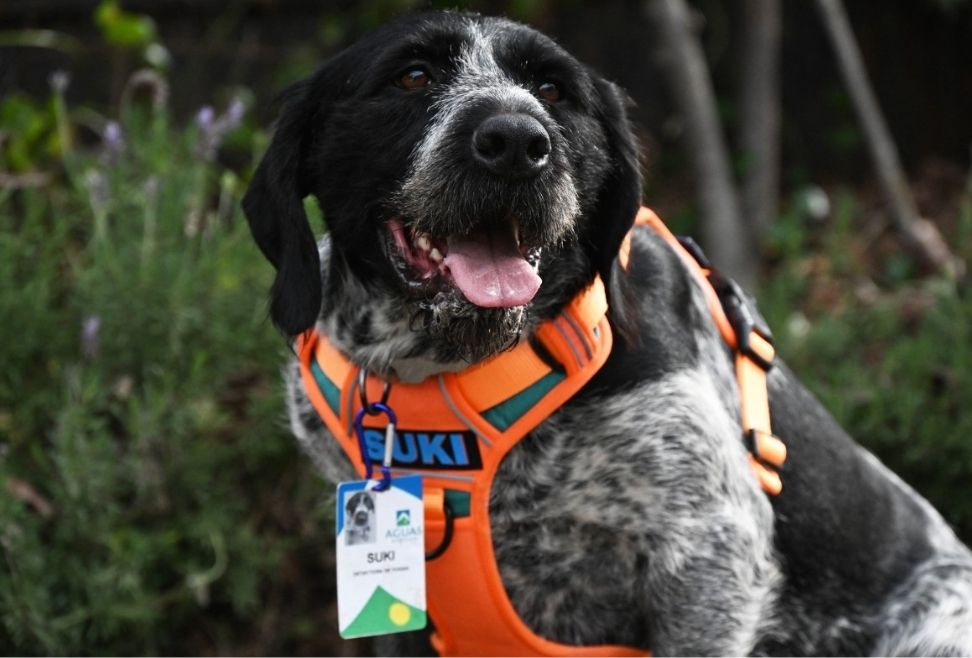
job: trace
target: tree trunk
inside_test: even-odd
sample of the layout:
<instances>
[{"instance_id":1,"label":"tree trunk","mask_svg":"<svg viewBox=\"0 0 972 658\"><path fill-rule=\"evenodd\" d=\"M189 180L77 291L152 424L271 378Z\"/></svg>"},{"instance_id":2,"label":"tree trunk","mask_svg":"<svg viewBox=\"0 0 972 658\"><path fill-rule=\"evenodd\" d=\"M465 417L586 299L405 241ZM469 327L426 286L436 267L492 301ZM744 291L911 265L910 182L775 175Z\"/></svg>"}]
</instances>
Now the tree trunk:
<instances>
[{"instance_id":1,"label":"tree trunk","mask_svg":"<svg viewBox=\"0 0 972 658\"><path fill-rule=\"evenodd\" d=\"M924 263L938 271L954 276L964 271L964 264L952 255L934 224L920 218L905 175L899 161L897 151L869 82L860 52L855 41L845 10L840 0L816 0L816 4L833 46L844 82L852 101L868 147L891 219L906 248Z\"/></svg>"},{"instance_id":2,"label":"tree trunk","mask_svg":"<svg viewBox=\"0 0 972 658\"><path fill-rule=\"evenodd\" d=\"M729 157L717 111L715 96L702 48L691 26L689 9L684 0L647 0L644 6L649 19L654 23L660 63L672 92L677 111L685 120L685 137L690 165L693 173L696 201L700 217L701 238L715 266L738 281L743 287L752 290L755 283L757 261L750 233L742 223L737 195L732 176Z\"/></svg>"},{"instance_id":3,"label":"tree trunk","mask_svg":"<svg viewBox=\"0 0 972 658\"><path fill-rule=\"evenodd\" d=\"M741 204L743 220L751 229L754 242L758 244L775 221L778 212L780 157L780 83L779 52L782 8L779 0L742 0L742 49L740 65L739 101L740 117L738 127L739 146L744 159L744 168L741 185Z\"/></svg>"}]
</instances>

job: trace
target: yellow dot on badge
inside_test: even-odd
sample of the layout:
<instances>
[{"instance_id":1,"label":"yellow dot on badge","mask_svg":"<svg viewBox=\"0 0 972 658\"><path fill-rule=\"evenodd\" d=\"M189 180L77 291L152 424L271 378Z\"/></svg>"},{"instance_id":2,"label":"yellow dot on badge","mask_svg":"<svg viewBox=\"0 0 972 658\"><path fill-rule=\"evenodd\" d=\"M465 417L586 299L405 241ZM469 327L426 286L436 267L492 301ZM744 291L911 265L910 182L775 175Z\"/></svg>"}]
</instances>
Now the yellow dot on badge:
<instances>
[{"instance_id":1,"label":"yellow dot on badge","mask_svg":"<svg viewBox=\"0 0 972 658\"><path fill-rule=\"evenodd\" d=\"M411 612L407 605L399 602L395 602L389 608L388 613L390 621L397 626L403 626L408 623L411 616Z\"/></svg>"}]
</instances>

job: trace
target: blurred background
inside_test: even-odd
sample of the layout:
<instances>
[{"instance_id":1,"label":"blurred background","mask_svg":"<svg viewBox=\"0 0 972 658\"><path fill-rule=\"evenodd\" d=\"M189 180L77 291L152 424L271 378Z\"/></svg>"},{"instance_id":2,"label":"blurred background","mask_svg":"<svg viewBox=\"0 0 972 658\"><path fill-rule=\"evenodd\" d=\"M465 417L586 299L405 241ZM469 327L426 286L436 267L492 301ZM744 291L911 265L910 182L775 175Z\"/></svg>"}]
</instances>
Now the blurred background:
<instances>
[{"instance_id":1,"label":"blurred background","mask_svg":"<svg viewBox=\"0 0 972 658\"><path fill-rule=\"evenodd\" d=\"M606 1L501 0L439 3L414 0L3 0L0 12L0 652L24 654L365 654L369 645L338 639L334 606L332 487L315 477L285 428L279 372L287 347L266 318L266 296L273 274L249 237L238 203L272 129L274 95L364 32L405 11L456 6L515 18L538 27L631 93L646 164L645 198L677 231L696 233L716 261L756 291L785 359L850 432L935 503L967 543L972 541L972 304L965 264L972 256L972 0L686 0Z\"/></svg>"}]
</instances>

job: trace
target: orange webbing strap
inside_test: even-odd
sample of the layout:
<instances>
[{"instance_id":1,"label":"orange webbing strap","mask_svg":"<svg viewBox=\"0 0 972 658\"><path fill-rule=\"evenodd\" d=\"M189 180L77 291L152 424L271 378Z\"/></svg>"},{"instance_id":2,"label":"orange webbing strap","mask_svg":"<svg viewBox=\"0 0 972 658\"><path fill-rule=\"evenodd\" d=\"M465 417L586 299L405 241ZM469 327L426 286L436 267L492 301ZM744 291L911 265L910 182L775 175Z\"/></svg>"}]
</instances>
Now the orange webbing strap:
<instances>
[{"instance_id":1,"label":"orange webbing strap","mask_svg":"<svg viewBox=\"0 0 972 658\"><path fill-rule=\"evenodd\" d=\"M768 494L777 495L782 491L782 483L779 474L766 464L781 468L786 458L786 448L784 443L771 432L767 383L767 372L762 365L742 352L736 352L736 369L740 400L740 418L750 453L750 463L761 486ZM775 354L773 346L754 330L749 337L750 349L757 352L764 361L771 363Z\"/></svg>"},{"instance_id":2,"label":"orange webbing strap","mask_svg":"<svg viewBox=\"0 0 972 658\"><path fill-rule=\"evenodd\" d=\"M652 210L642 207L636 216L635 225L648 225L658 234L680 255L701 284L710 313L726 343L735 350L737 345L735 332L730 323L717 293L708 280L709 271L701 267L693 255L684 248L678 239ZM630 245L630 231L622 246L621 259L622 264L626 269Z\"/></svg>"},{"instance_id":3,"label":"orange webbing strap","mask_svg":"<svg viewBox=\"0 0 972 658\"><path fill-rule=\"evenodd\" d=\"M777 495L782 489L781 477L772 467L781 467L786 458L786 446L771 430L767 382L767 373L776 354L771 342L755 329L748 330L748 337L738 335L712 282L714 272L701 264L695 255L689 252L652 210L642 207L636 216L635 225L648 225L679 253L702 286L710 312L724 340L736 353L735 363L740 399L740 419L750 456L750 463L758 482L768 494ZM630 231L622 246L619 256L622 267L627 268L630 252Z\"/></svg>"}]
</instances>

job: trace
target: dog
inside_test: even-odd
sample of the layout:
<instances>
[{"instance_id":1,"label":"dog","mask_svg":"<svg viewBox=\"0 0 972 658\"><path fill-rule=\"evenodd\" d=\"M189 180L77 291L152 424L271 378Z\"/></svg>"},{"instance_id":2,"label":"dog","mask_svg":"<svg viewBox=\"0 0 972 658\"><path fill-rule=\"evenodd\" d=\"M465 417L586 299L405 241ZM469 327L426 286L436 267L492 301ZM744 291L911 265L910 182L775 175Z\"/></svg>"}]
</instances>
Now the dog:
<instances>
[{"instance_id":1,"label":"dog","mask_svg":"<svg viewBox=\"0 0 972 658\"><path fill-rule=\"evenodd\" d=\"M491 531L502 580L516 612L536 634L567 645L624 644L666 654L972 655L972 555L932 507L846 434L781 361L768 374L773 429L789 447L780 496L766 496L753 479L740 435L739 397L730 354L709 316L701 288L678 255L651 230L633 232L626 271L617 256L641 202L639 147L627 115L629 102L620 88L584 66L545 35L507 19L448 12L406 16L361 39L286 92L272 142L254 174L243 204L255 241L276 269L268 313L283 333L292 337L314 326L354 362L381 376L411 383L477 363L523 341L599 275L606 285L615 340L608 361L587 385L511 450L499 468L490 497ZM324 475L335 482L358 477L308 401L295 360L286 369L291 430ZM307 195L317 197L328 228L317 242L301 205ZM389 651L431 651L406 637Z\"/></svg>"},{"instance_id":2,"label":"dog","mask_svg":"<svg viewBox=\"0 0 972 658\"><path fill-rule=\"evenodd\" d=\"M376 538L375 515L375 505L373 493L365 491L358 491L349 497L345 505L346 523L346 545L350 546L374 543Z\"/></svg>"}]
</instances>

